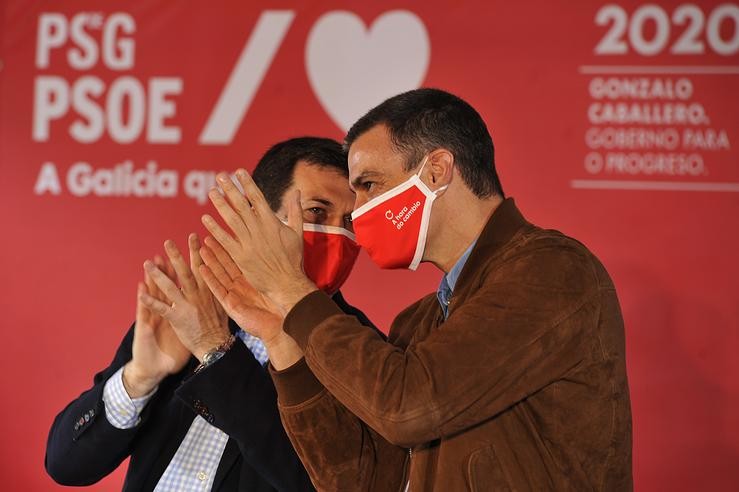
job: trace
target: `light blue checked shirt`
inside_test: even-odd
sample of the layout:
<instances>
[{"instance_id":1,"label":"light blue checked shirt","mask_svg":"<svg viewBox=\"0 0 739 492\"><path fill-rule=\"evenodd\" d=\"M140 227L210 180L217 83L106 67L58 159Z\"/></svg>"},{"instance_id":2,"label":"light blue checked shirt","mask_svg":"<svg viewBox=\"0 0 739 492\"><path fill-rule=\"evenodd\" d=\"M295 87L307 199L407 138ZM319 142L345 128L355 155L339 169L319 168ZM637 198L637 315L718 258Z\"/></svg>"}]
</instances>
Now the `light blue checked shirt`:
<instances>
[{"instance_id":1,"label":"light blue checked shirt","mask_svg":"<svg viewBox=\"0 0 739 492\"><path fill-rule=\"evenodd\" d=\"M448 309L456 283L466 262L476 243L476 239L462 255L457 261L447 274L444 275L437 290L437 297L441 306L445 319L448 317Z\"/></svg>"},{"instance_id":2,"label":"light blue checked shirt","mask_svg":"<svg viewBox=\"0 0 739 492\"><path fill-rule=\"evenodd\" d=\"M206 492L211 490L220 460L229 438L227 434L211 425L200 416L196 416L187 433L154 490L158 492ZM121 429L131 429L140 423L140 414L147 403L156 392L156 388L149 394L139 398L131 399L123 386L121 367L105 384L103 395L107 420L115 427ZM236 334L263 366L268 360L266 349L259 339L239 329Z\"/></svg>"}]
</instances>

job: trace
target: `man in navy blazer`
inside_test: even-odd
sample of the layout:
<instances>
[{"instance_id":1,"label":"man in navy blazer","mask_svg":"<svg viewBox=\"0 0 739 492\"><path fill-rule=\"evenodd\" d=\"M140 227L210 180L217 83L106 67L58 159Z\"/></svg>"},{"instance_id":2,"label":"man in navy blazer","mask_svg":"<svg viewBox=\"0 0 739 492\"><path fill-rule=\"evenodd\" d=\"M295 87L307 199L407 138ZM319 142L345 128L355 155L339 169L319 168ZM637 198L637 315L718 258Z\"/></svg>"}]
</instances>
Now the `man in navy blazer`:
<instances>
[{"instance_id":1,"label":"man in navy blazer","mask_svg":"<svg viewBox=\"0 0 739 492\"><path fill-rule=\"evenodd\" d=\"M197 273L199 241L191 236L189 269L172 242L165 245L170 265L157 258L156 265L172 279L194 278L204 290L198 301L193 301L190 320L164 319L148 308L153 299L169 304L167 298L147 273L146 284L140 284L136 323L127 332L110 365L95 375L93 386L74 400L56 417L49 434L45 463L48 474L61 485L92 485L113 471L130 455L130 461L123 489L135 491L200 490L298 491L314 489L280 422L275 389L266 368L266 354L260 341L243 332L209 296ZM284 199L290 190L300 189L305 222L349 229L354 199L348 184L346 156L338 143L327 139L308 137L284 141L268 151L255 168L255 177L277 215L285 209ZM192 319L208 317L219 319L219 330L228 335L228 343L204 349L210 341L206 328ZM361 312L346 303L338 290L332 297L345 312L356 316L366 325L373 326Z\"/></svg>"}]
</instances>

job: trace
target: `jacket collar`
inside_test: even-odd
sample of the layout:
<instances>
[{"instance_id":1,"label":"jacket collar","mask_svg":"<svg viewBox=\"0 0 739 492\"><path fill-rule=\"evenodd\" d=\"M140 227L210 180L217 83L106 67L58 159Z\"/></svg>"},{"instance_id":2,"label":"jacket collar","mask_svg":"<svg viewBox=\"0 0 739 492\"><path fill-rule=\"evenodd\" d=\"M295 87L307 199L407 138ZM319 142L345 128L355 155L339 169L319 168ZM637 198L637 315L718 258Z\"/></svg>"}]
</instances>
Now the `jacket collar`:
<instances>
[{"instance_id":1,"label":"jacket collar","mask_svg":"<svg viewBox=\"0 0 739 492\"><path fill-rule=\"evenodd\" d=\"M470 280L473 273L480 270L487 260L505 246L521 228L529 224L518 209L513 198L507 198L497 206L491 215L477 240L472 251L457 280L456 290L465 287Z\"/></svg>"}]
</instances>

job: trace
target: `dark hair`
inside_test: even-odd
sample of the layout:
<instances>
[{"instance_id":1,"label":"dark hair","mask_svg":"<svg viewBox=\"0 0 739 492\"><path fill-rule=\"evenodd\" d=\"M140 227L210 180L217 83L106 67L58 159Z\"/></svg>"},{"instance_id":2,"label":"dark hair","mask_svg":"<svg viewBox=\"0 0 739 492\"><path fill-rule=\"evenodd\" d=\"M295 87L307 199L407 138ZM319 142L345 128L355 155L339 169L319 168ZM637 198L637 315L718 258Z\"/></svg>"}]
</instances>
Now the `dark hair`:
<instances>
[{"instance_id":1,"label":"dark hair","mask_svg":"<svg viewBox=\"0 0 739 492\"><path fill-rule=\"evenodd\" d=\"M452 153L464 182L478 198L484 198L495 194L505 196L495 168L494 146L486 125L475 109L459 97L438 89L424 88L406 92L390 98L372 109L355 123L346 135L344 146L345 151L362 134L380 124L388 127L394 147L406 156L405 170L410 171L419 165L424 155L438 148L445 148Z\"/></svg>"},{"instance_id":2,"label":"dark hair","mask_svg":"<svg viewBox=\"0 0 739 492\"><path fill-rule=\"evenodd\" d=\"M252 178L263 193L270 207L275 211L279 210L285 192L292 185L294 170L298 162L302 160L310 164L334 169L345 176L348 176L348 169L347 156L339 143L331 139L316 137L301 137L287 140L272 146L259 161L252 174Z\"/></svg>"}]
</instances>

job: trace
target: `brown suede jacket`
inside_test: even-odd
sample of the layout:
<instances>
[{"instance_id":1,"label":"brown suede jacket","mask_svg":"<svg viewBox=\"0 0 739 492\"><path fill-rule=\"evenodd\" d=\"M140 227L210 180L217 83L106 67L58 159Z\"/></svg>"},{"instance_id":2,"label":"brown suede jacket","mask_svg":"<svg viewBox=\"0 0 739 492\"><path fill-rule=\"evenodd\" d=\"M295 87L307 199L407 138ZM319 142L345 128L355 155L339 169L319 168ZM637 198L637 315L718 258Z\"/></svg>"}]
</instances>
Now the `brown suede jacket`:
<instances>
[{"instance_id":1,"label":"brown suede jacket","mask_svg":"<svg viewBox=\"0 0 739 492\"><path fill-rule=\"evenodd\" d=\"M454 491L632 490L631 416L626 372L623 322L614 286L603 266L582 244L555 231L541 229L524 220L512 199L505 200L492 214L459 276L445 321L436 296L428 295L399 314L392 325L388 341L340 310L323 292L308 294L288 313L284 328L304 350L305 358L285 371L271 371L278 393L282 422L317 489L328 491L403 491L409 479L411 491Z\"/></svg>"}]
</instances>

